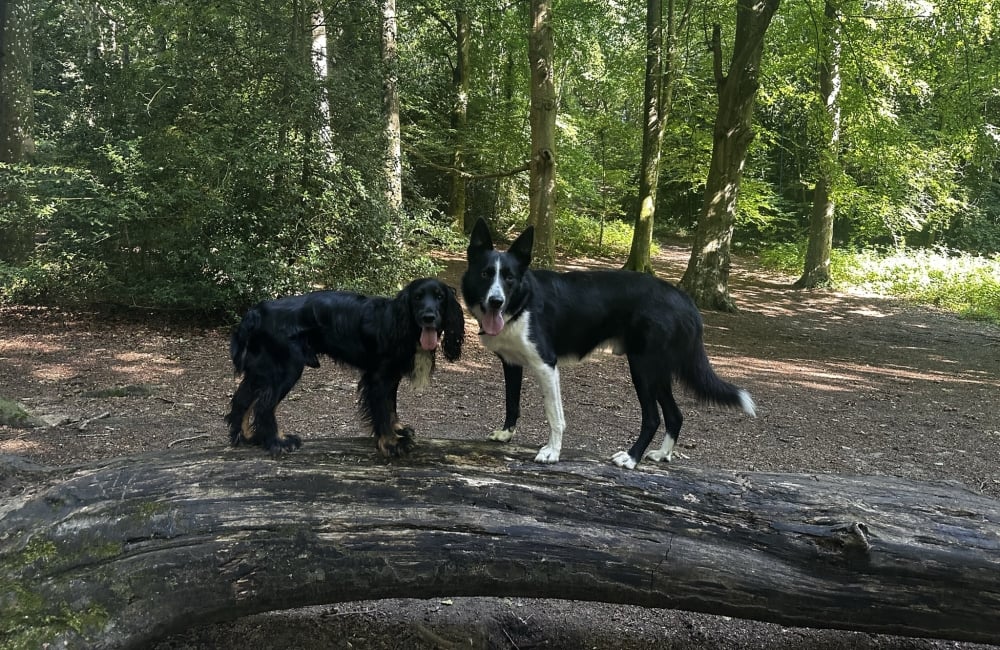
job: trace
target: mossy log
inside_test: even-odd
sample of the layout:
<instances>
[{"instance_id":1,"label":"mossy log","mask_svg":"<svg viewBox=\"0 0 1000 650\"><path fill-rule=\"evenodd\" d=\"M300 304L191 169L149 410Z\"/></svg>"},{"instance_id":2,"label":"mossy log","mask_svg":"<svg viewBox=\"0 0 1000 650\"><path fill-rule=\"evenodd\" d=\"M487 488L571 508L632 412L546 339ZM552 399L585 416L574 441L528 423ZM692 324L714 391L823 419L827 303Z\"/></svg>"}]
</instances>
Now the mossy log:
<instances>
[{"instance_id":1,"label":"mossy log","mask_svg":"<svg viewBox=\"0 0 1000 650\"><path fill-rule=\"evenodd\" d=\"M105 648L139 647L160 636L189 626L282 608L386 597L505 596L577 599L692 610L785 624L986 642L1000 641L1000 503L960 488L891 478L734 472L678 464L623 470L602 459L572 457L553 466L533 463L534 450L491 443L423 439L412 455L389 463L378 458L370 439L312 440L301 450L274 461L255 449L173 450L56 472L6 462L0 468L40 485L24 494L0 500L0 646L7 648L68 647Z\"/></svg>"}]
</instances>

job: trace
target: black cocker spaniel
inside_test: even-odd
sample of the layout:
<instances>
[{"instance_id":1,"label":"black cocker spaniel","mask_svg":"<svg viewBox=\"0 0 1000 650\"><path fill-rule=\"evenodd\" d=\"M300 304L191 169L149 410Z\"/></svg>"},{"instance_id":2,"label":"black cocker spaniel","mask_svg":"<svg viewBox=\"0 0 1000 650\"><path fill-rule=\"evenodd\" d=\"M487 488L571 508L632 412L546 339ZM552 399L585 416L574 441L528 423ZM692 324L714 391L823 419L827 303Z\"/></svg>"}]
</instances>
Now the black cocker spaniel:
<instances>
[{"instance_id":1,"label":"black cocker spaniel","mask_svg":"<svg viewBox=\"0 0 1000 650\"><path fill-rule=\"evenodd\" d=\"M398 385L405 375L419 388L428 383L433 368L436 349L440 346L449 362L459 359L464 337L463 311L452 288L434 278L415 279L392 299L338 291L320 291L262 302L250 309L232 333L229 350L236 376L243 376L232 398L227 420L232 445L247 443L261 446L274 456L301 447L300 437L279 430L274 410L300 378L305 366L319 367L319 354L362 371L358 387L358 404L361 415L371 427L380 453L390 458L412 450L414 429L400 423L396 410Z\"/></svg>"}]
</instances>

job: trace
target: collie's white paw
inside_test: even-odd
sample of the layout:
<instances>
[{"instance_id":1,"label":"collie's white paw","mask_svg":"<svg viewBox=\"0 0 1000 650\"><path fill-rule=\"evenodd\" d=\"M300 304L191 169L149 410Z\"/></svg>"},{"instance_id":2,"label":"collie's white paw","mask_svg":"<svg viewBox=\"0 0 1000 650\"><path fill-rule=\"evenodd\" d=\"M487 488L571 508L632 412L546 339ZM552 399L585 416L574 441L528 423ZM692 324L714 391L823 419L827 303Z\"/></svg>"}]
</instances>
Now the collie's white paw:
<instances>
[{"instance_id":1,"label":"collie's white paw","mask_svg":"<svg viewBox=\"0 0 1000 650\"><path fill-rule=\"evenodd\" d=\"M500 442L508 442L513 436L515 432L514 428L509 429L503 429L497 430L490 434L487 439Z\"/></svg>"},{"instance_id":2,"label":"collie's white paw","mask_svg":"<svg viewBox=\"0 0 1000 650\"><path fill-rule=\"evenodd\" d=\"M540 449L534 460L538 463L556 463L559 459L560 450L547 445Z\"/></svg>"},{"instance_id":3,"label":"collie's white paw","mask_svg":"<svg viewBox=\"0 0 1000 650\"><path fill-rule=\"evenodd\" d=\"M670 462L672 459L673 452L665 452L661 450L653 450L655 451L650 451L645 454L643 458L659 462Z\"/></svg>"},{"instance_id":4,"label":"collie's white paw","mask_svg":"<svg viewBox=\"0 0 1000 650\"><path fill-rule=\"evenodd\" d=\"M626 451L620 451L612 456L612 460L617 466L629 469L633 469L637 466L637 461L631 457Z\"/></svg>"}]
</instances>

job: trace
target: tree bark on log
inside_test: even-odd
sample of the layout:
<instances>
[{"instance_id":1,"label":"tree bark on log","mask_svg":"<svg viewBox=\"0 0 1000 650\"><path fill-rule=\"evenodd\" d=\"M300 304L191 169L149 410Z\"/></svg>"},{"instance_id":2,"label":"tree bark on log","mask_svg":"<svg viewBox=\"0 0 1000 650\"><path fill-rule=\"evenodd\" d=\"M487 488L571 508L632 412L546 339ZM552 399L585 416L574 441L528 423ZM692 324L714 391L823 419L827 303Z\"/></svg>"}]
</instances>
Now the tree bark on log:
<instances>
[{"instance_id":1,"label":"tree bark on log","mask_svg":"<svg viewBox=\"0 0 1000 650\"><path fill-rule=\"evenodd\" d=\"M253 449L168 451L48 473L28 465L0 462L2 473L40 486L0 501L0 647L129 648L192 625L234 619L250 613L352 600L394 597L506 596L577 599L699 611L784 624L985 642L1000 640L1000 503L958 487L892 478L735 472L682 465L622 470L604 460L577 456L551 466L533 463L534 450L492 443L423 439L410 457L388 463L378 458L369 439L316 440L276 461Z\"/></svg>"}]
</instances>

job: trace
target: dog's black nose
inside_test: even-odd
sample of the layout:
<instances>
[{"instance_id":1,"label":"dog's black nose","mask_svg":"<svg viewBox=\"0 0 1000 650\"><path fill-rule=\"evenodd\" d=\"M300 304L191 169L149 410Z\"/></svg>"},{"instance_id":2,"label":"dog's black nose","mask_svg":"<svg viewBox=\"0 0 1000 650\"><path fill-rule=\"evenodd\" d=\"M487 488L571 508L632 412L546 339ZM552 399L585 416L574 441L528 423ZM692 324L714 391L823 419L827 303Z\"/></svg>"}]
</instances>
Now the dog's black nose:
<instances>
[{"instance_id":1,"label":"dog's black nose","mask_svg":"<svg viewBox=\"0 0 1000 650\"><path fill-rule=\"evenodd\" d=\"M436 314L432 312L427 312L421 315L421 324L426 325L431 325L435 324L436 318Z\"/></svg>"},{"instance_id":2,"label":"dog's black nose","mask_svg":"<svg viewBox=\"0 0 1000 650\"><path fill-rule=\"evenodd\" d=\"M499 310L503 304L503 300L499 298L495 297L490 297L487 302L488 308L495 310Z\"/></svg>"}]
</instances>

